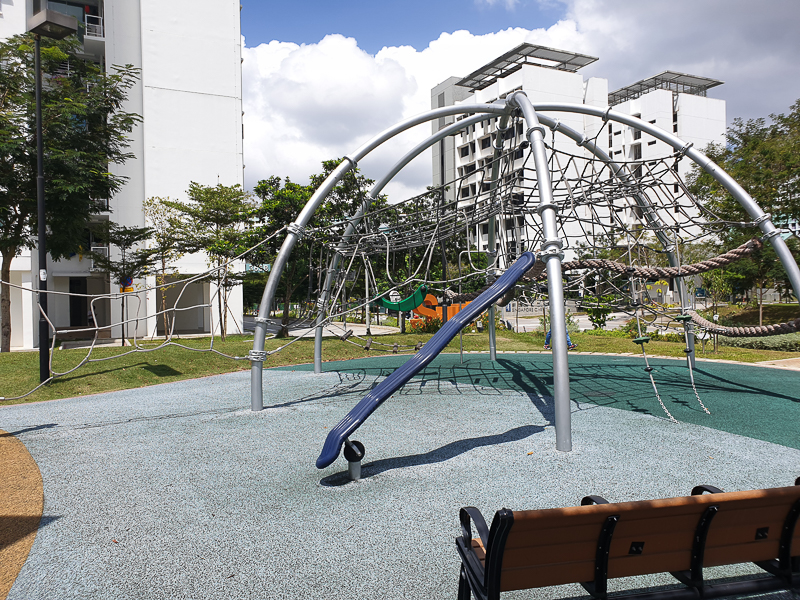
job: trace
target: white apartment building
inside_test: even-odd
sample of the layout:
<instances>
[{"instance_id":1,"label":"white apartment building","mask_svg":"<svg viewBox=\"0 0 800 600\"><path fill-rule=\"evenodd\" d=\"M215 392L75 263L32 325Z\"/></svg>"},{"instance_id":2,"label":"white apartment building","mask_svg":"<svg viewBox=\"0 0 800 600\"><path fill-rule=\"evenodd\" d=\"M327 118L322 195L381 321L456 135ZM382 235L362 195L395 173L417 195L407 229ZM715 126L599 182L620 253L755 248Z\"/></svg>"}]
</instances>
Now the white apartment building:
<instances>
[{"instance_id":1,"label":"white apartment building","mask_svg":"<svg viewBox=\"0 0 800 600\"><path fill-rule=\"evenodd\" d=\"M238 0L82 0L17 0L0 4L0 38L25 32L28 18L44 8L75 16L85 28L83 43L85 56L109 69L114 65L131 64L141 69L141 79L130 92L126 110L141 115L144 121L132 132L130 150L136 158L112 169L130 179L108 203L108 211L98 217L128 226L145 226L143 201L154 196L184 199L191 181L208 186L243 184L240 6ZM48 290L102 295L116 290L110 289L107 274L95 271L88 257L74 255L70 260L48 261ZM38 317L34 294L12 289L12 348L32 348L37 345ZM87 326L88 300L80 297L50 296L49 314L57 329ZM158 311L158 293L141 291L138 299L128 300L128 317L146 317L138 322L137 336L163 334L162 319L152 316ZM219 322L215 301L212 307L176 312L176 330L185 333L209 332L213 322ZM35 290L38 271L37 252L25 252L12 262L11 284ZM216 292L212 282L191 283L178 307L208 304ZM120 301L104 300L96 304L98 325L105 326L122 321ZM182 258L174 267L183 275L202 273L209 268L205 255L193 255ZM227 330L233 333L241 324L242 306L241 287L236 287L229 295L232 313L227 315ZM155 277L133 283L138 290L155 284ZM123 335L120 325L109 331L115 339ZM175 299L179 291L174 288L169 293ZM131 325L126 333L134 335Z\"/></svg>"},{"instance_id":2,"label":"white apartment building","mask_svg":"<svg viewBox=\"0 0 800 600\"><path fill-rule=\"evenodd\" d=\"M706 91L722 82L668 71L610 93L607 79L595 77L585 79L578 70L596 61L597 57L525 43L519 46L463 78L451 77L431 90L431 108L458 104L489 103L522 89L533 102L562 102L602 107L613 106L616 111L636 116L702 148L710 142L723 142L725 133L725 101L706 97ZM433 148L432 180L434 185L448 184L447 199L451 201L458 197L459 209L470 210L480 193L488 191L488 168L493 154L492 141L497 129L497 118L491 117L461 133L448 137ZM607 135L598 135L603 125L601 118L569 113L555 114L560 122L586 135L615 160L647 161L670 154L667 145L631 128L612 123ZM508 249L512 257L523 248L521 229L529 217L502 215L496 222L498 235L510 240ZM524 179L533 176L532 165L523 171L522 166L527 154L521 147L512 154L511 176L520 184L511 193L523 193L526 188ZM575 155L591 156L565 136L555 135L555 149ZM488 224L476 227L473 241L479 250L487 250ZM512 147L524 141L524 125L519 122L514 130L506 130L505 137L512 140ZM627 223L635 222L638 217L634 208L620 208ZM451 116L432 123L434 132L455 121ZM688 159L679 165L678 172L683 178L691 167ZM575 176L580 165L576 160L570 175ZM575 253L567 248L566 260L574 259ZM567 231L568 236L577 236L579 231Z\"/></svg>"}]
</instances>

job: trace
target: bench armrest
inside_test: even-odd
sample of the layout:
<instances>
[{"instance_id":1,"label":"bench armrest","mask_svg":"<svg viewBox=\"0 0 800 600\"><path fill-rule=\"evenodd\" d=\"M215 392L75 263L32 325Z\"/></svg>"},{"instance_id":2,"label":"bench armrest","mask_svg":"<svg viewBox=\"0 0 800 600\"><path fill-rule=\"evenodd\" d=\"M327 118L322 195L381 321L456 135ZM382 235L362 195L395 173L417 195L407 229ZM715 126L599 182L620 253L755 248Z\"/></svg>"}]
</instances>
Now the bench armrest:
<instances>
[{"instance_id":1,"label":"bench armrest","mask_svg":"<svg viewBox=\"0 0 800 600\"><path fill-rule=\"evenodd\" d=\"M714 486L706 485L698 485L693 488L691 492L691 496L698 495L702 495L705 491L712 494L721 493L724 491Z\"/></svg>"},{"instance_id":2,"label":"bench armrest","mask_svg":"<svg viewBox=\"0 0 800 600\"><path fill-rule=\"evenodd\" d=\"M484 518L478 509L474 507L463 507L460 511L460 519L462 531L462 536L468 548L470 546L472 537L472 530L471 523L474 523L477 532L481 540L484 549L488 549L489 530Z\"/></svg>"},{"instance_id":3,"label":"bench armrest","mask_svg":"<svg viewBox=\"0 0 800 600\"><path fill-rule=\"evenodd\" d=\"M608 504L608 501L602 497L597 495L589 495L584 497L581 501L581 506L596 504Z\"/></svg>"}]
</instances>

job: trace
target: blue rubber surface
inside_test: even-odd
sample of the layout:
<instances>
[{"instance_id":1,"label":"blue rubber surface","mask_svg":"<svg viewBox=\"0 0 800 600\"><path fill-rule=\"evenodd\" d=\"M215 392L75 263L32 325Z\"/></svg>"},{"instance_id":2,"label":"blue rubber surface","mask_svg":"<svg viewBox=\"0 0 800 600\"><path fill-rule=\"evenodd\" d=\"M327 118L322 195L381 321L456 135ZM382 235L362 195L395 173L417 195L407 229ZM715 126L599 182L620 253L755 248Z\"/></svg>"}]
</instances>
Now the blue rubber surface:
<instances>
[{"instance_id":1,"label":"blue rubber surface","mask_svg":"<svg viewBox=\"0 0 800 600\"><path fill-rule=\"evenodd\" d=\"M463 327L471 322L516 284L516 283L533 265L536 259L532 253L525 251L511 267L486 290L451 319L433 336L417 354L405 363L379 384L368 394L329 432L316 463L317 468L325 468L334 462L339 455L345 441L383 402L404 385L417 373L424 368L444 349Z\"/></svg>"}]
</instances>

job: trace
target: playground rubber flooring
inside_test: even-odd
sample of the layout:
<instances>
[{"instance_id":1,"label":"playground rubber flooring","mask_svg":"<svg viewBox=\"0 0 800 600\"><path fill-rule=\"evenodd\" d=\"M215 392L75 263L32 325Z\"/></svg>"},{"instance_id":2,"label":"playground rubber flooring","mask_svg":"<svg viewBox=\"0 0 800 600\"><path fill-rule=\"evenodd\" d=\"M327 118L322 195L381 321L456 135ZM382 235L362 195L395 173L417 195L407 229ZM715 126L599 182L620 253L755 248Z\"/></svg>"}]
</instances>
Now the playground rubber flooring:
<instances>
[{"instance_id":1,"label":"playground rubber flooring","mask_svg":"<svg viewBox=\"0 0 800 600\"><path fill-rule=\"evenodd\" d=\"M500 354L495 364L484 354L442 355L376 411L353 437L366 445L361 482L348 482L343 458L321 471L313 466L327 433L376 383L409 357L397 356L325 364L325 373L314 375L310 366L264 370L265 411L249 411L249 373L245 372L86 397L0 408L0 427L22 441L41 471L44 498L43 517L29 555L8 595L10 599L223 598L451 598L456 596L459 563L453 540L459 533L458 509L476 505L489 520L501 506L519 510L576 505L588 493L619 501L686 495L698 483L715 485L729 491L791 485L800 472L800 372L745 365L698 362L694 387L711 414L702 412L683 361L651 360L660 397L679 423L669 422L659 404L640 357L570 354L573 452L555 451L550 354ZM509 599L586 597L578 585L503 595ZM615 582L617 589L673 583L668 575ZM709 578L757 573L753 566L712 569Z\"/></svg>"}]
</instances>

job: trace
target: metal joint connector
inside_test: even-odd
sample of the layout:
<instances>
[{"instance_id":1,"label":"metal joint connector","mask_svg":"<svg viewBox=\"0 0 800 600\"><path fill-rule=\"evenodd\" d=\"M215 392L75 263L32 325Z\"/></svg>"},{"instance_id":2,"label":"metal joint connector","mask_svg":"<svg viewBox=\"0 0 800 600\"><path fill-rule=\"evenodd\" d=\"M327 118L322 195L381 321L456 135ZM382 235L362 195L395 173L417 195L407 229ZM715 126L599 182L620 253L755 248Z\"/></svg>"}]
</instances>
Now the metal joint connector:
<instances>
[{"instance_id":1,"label":"metal joint connector","mask_svg":"<svg viewBox=\"0 0 800 600\"><path fill-rule=\"evenodd\" d=\"M576 144L580 147L586 147L590 140L584 133L581 140Z\"/></svg>"},{"instance_id":2,"label":"metal joint connector","mask_svg":"<svg viewBox=\"0 0 800 600\"><path fill-rule=\"evenodd\" d=\"M768 213L766 213L761 216L757 218L753 221L753 224L757 226L761 224L763 222L771 219L772 215Z\"/></svg>"},{"instance_id":3,"label":"metal joint connector","mask_svg":"<svg viewBox=\"0 0 800 600\"><path fill-rule=\"evenodd\" d=\"M268 355L266 351L262 351L250 350L248 353L248 359L252 362L264 362Z\"/></svg>"},{"instance_id":4,"label":"metal joint connector","mask_svg":"<svg viewBox=\"0 0 800 600\"><path fill-rule=\"evenodd\" d=\"M766 233L760 238L764 241L765 241L769 240L776 236L780 235L780 230L777 230L777 229L770 232Z\"/></svg>"},{"instance_id":5,"label":"metal joint connector","mask_svg":"<svg viewBox=\"0 0 800 600\"><path fill-rule=\"evenodd\" d=\"M351 164L353 169L355 169L359 166L356 160L347 155L343 156L343 160L348 160Z\"/></svg>"},{"instance_id":6,"label":"metal joint connector","mask_svg":"<svg viewBox=\"0 0 800 600\"><path fill-rule=\"evenodd\" d=\"M563 262L564 254L559 246L554 245L541 249L538 256L540 261L545 262L548 258L557 256Z\"/></svg>"},{"instance_id":7,"label":"metal joint connector","mask_svg":"<svg viewBox=\"0 0 800 600\"><path fill-rule=\"evenodd\" d=\"M683 146L676 154L676 158L679 159L683 157L690 148L694 145L693 142L689 142Z\"/></svg>"},{"instance_id":8,"label":"metal joint connector","mask_svg":"<svg viewBox=\"0 0 800 600\"><path fill-rule=\"evenodd\" d=\"M293 222L286 228L289 232L294 234L300 239L304 238L305 232L305 228L297 223Z\"/></svg>"},{"instance_id":9,"label":"metal joint connector","mask_svg":"<svg viewBox=\"0 0 800 600\"><path fill-rule=\"evenodd\" d=\"M266 317L262 317L256 316L253 320L257 323L269 324L270 323L270 319Z\"/></svg>"},{"instance_id":10,"label":"metal joint connector","mask_svg":"<svg viewBox=\"0 0 800 600\"><path fill-rule=\"evenodd\" d=\"M528 128L525 135L526 139L530 139L532 132L537 131L539 131L542 137L546 136L545 135L545 128L540 123L539 125Z\"/></svg>"},{"instance_id":11,"label":"metal joint connector","mask_svg":"<svg viewBox=\"0 0 800 600\"><path fill-rule=\"evenodd\" d=\"M550 126L550 129L554 132L558 132L559 128L561 124L560 120L556 118L554 121L553 125Z\"/></svg>"},{"instance_id":12,"label":"metal joint connector","mask_svg":"<svg viewBox=\"0 0 800 600\"><path fill-rule=\"evenodd\" d=\"M613 108L609 106L605 112L604 113L602 119L604 124L605 123L609 120L610 117L609 114L612 109Z\"/></svg>"},{"instance_id":13,"label":"metal joint connector","mask_svg":"<svg viewBox=\"0 0 800 600\"><path fill-rule=\"evenodd\" d=\"M555 203L551 202L544 202L540 204L539 204L537 208L536 209L537 213L541 216L544 211L548 209L551 209L556 210L557 207Z\"/></svg>"}]
</instances>

